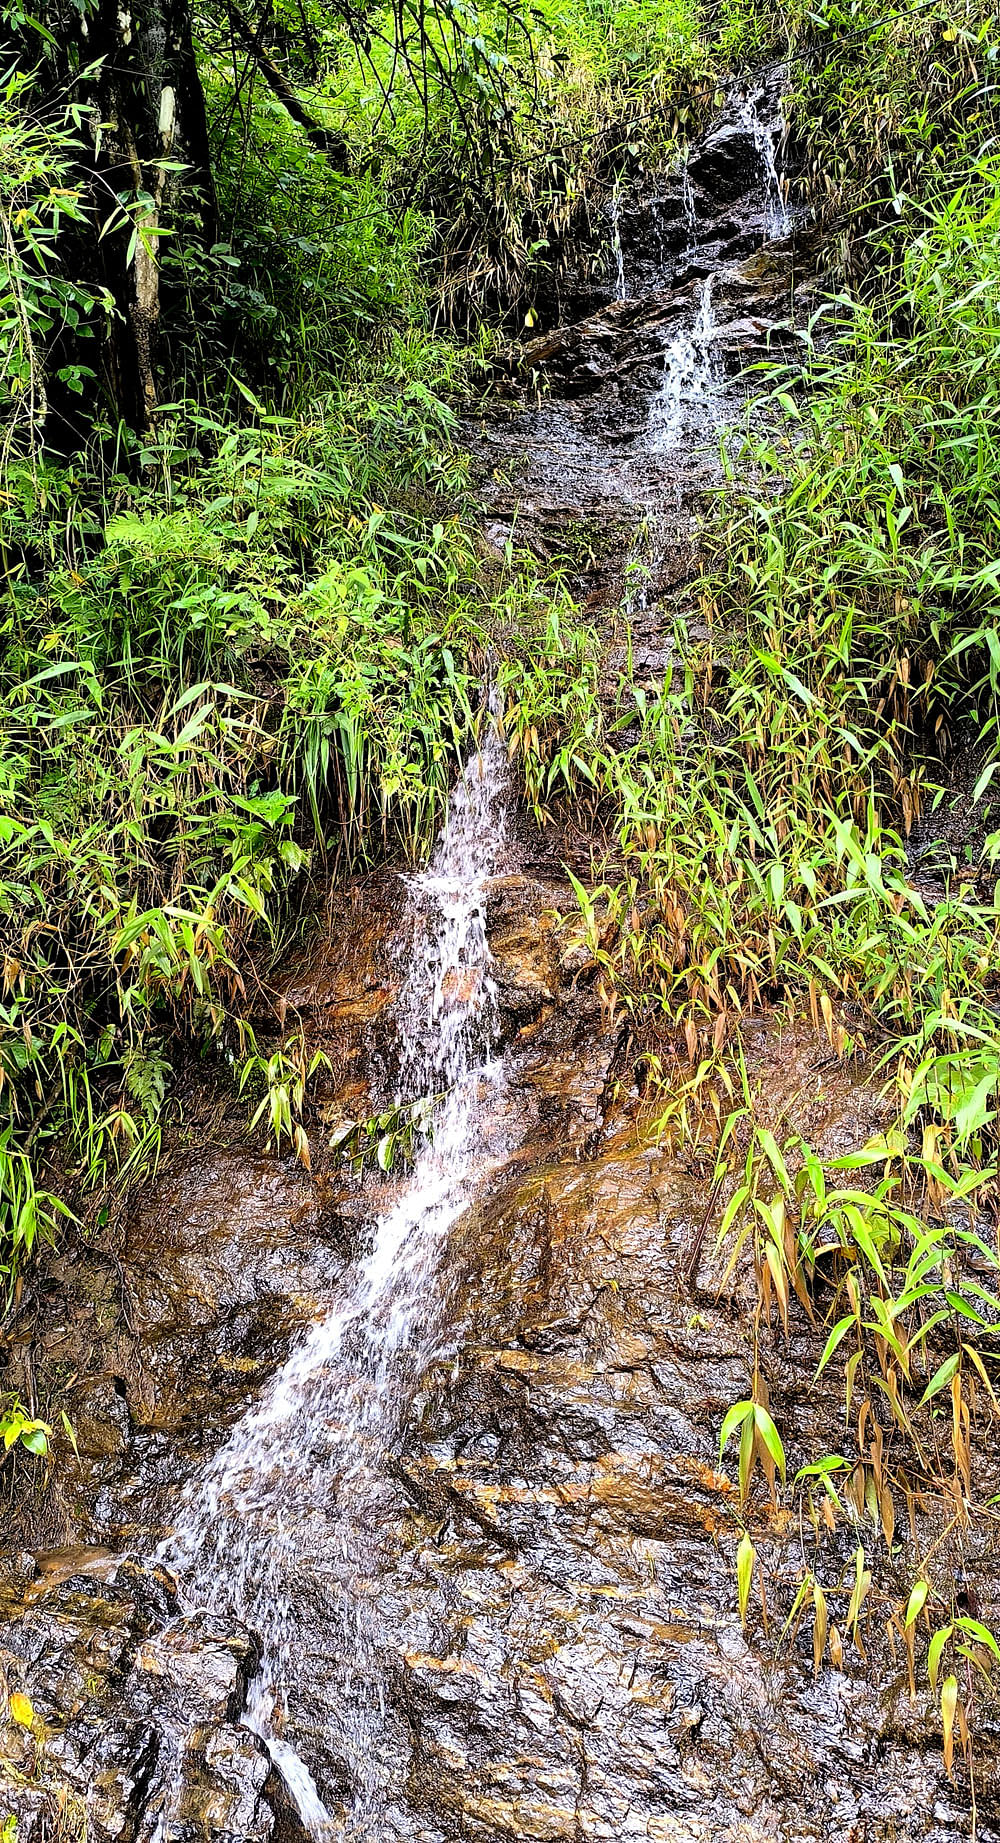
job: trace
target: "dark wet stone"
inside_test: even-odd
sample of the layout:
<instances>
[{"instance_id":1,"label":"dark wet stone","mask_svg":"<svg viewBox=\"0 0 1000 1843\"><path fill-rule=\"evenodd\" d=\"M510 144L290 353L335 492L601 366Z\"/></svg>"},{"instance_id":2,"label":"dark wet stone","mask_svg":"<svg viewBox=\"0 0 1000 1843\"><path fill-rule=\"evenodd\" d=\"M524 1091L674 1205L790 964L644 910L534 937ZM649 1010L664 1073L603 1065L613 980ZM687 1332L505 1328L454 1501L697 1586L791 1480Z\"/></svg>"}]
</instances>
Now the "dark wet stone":
<instances>
[{"instance_id":1,"label":"dark wet stone","mask_svg":"<svg viewBox=\"0 0 1000 1843\"><path fill-rule=\"evenodd\" d=\"M692 181L716 204L735 200L759 183L759 162L752 132L741 122L729 121L721 124L707 135L689 158L688 168Z\"/></svg>"}]
</instances>

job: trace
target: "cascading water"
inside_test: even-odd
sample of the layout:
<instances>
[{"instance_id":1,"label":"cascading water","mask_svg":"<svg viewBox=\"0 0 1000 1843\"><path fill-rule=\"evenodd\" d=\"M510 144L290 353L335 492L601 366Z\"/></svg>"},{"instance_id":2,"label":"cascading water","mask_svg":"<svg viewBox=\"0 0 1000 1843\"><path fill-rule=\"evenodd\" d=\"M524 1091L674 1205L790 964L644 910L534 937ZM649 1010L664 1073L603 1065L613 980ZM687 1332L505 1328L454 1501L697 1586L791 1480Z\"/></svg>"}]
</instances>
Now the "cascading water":
<instances>
[{"instance_id":1,"label":"cascading water","mask_svg":"<svg viewBox=\"0 0 1000 1843\"><path fill-rule=\"evenodd\" d=\"M682 171L682 204L686 235L685 254L689 254L693 248L697 238L697 219L694 193L687 156L685 156Z\"/></svg>"},{"instance_id":2,"label":"cascading water","mask_svg":"<svg viewBox=\"0 0 1000 1843\"><path fill-rule=\"evenodd\" d=\"M764 94L759 92L746 98L742 108L743 121L753 140L763 171L765 191L766 232L770 240L790 235L791 221L776 160L774 131L762 118L759 110Z\"/></svg>"},{"instance_id":3,"label":"cascading water","mask_svg":"<svg viewBox=\"0 0 1000 1843\"><path fill-rule=\"evenodd\" d=\"M612 197L609 209L611 228L611 246L615 264L616 300L623 301L627 298L624 253L621 235L619 195L616 190Z\"/></svg>"},{"instance_id":4,"label":"cascading water","mask_svg":"<svg viewBox=\"0 0 1000 1843\"><path fill-rule=\"evenodd\" d=\"M698 313L694 325L677 333L665 349L663 382L650 407L649 440L654 451L662 453L675 447L682 436L687 416L710 396L715 383L716 368L713 344L715 325L712 302L713 277L709 276L700 284Z\"/></svg>"},{"instance_id":5,"label":"cascading water","mask_svg":"<svg viewBox=\"0 0 1000 1843\"><path fill-rule=\"evenodd\" d=\"M384 1673L367 1613L362 1579L373 1556L385 1465L422 1371L446 1346L440 1266L445 1237L492 1160L504 1151L497 1119L505 1072L492 1053L498 1034L497 997L485 927L486 887L502 861L505 837L505 753L492 731L455 788L445 829L426 871L407 878L416 941L397 1004L401 1099L442 1094L434 1126L396 1203L377 1221L369 1247L332 1307L295 1349L256 1407L241 1420L189 1495L176 1527L158 1553L209 1611L234 1614L254 1630L263 1650L243 1720L263 1740L311 1836L352 1835L374 1843L399 1781L405 1736L394 1731L381 1694ZM347 1808L334 1816L323 1803L311 1772L285 1733L309 1665L297 1603L311 1594L323 1600L323 1655L340 1660L336 1747L353 1785ZM169 1794L155 1835L169 1843L172 1817Z\"/></svg>"}]
</instances>

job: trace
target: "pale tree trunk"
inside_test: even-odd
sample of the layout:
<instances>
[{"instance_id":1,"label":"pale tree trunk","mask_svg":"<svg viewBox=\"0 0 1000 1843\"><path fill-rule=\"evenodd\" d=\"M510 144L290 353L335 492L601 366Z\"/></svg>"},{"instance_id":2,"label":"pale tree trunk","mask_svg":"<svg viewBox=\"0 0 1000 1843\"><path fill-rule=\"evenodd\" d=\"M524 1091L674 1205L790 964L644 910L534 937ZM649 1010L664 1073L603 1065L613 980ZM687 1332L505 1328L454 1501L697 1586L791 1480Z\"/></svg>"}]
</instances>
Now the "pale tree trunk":
<instances>
[{"instance_id":1,"label":"pale tree trunk","mask_svg":"<svg viewBox=\"0 0 1000 1843\"><path fill-rule=\"evenodd\" d=\"M90 415L100 407L138 432L148 431L158 401L157 350L162 301L159 245L175 230L208 246L215 240L216 226L204 99L193 48L189 0L57 0L43 10L44 33L26 16L13 48L21 69L32 78L31 105L60 123L68 106L80 145L74 175L85 219L64 225L59 247L63 274L93 291L105 290L111 309L100 335L99 373L104 403L83 402L58 383L59 369L76 364L93 366L93 342L64 327L54 331L47 354L48 410L45 437L52 447L70 452L85 437Z\"/></svg>"},{"instance_id":2,"label":"pale tree trunk","mask_svg":"<svg viewBox=\"0 0 1000 1843\"><path fill-rule=\"evenodd\" d=\"M105 360L112 397L125 421L136 430L148 429L158 401L156 350L161 311L159 245L178 228L182 213L184 234L196 233L206 245L215 239L215 214L203 93L195 61L188 0L102 0L89 21L84 55L101 58L88 134L94 156L91 189L95 230L105 233L99 244L101 278L114 296L117 312L109 331Z\"/></svg>"}]
</instances>

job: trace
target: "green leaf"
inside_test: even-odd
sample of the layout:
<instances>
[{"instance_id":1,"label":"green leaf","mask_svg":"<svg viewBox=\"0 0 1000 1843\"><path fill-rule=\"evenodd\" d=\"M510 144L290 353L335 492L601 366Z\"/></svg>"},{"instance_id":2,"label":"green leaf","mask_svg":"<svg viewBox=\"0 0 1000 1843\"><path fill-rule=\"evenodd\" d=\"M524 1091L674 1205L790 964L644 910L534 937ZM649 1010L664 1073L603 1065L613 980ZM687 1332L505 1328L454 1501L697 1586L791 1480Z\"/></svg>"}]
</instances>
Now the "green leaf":
<instances>
[{"instance_id":1,"label":"green leaf","mask_svg":"<svg viewBox=\"0 0 1000 1843\"><path fill-rule=\"evenodd\" d=\"M737 1578L739 1611L741 1623L745 1624L754 1563L756 1558L756 1552L749 1535L745 1533L740 1541L737 1552Z\"/></svg>"},{"instance_id":2,"label":"green leaf","mask_svg":"<svg viewBox=\"0 0 1000 1843\"><path fill-rule=\"evenodd\" d=\"M720 1459L734 1432L753 1412L754 1404L750 1401L743 1401L730 1408L724 1418L720 1434Z\"/></svg>"},{"instance_id":3,"label":"green leaf","mask_svg":"<svg viewBox=\"0 0 1000 1843\"><path fill-rule=\"evenodd\" d=\"M905 1627L910 1627L918 1617L926 1602L930 1589L929 1581L920 1578L915 1584L911 1591L908 1601L904 1623Z\"/></svg>"},{"instance_id":4,"label":"green leaf","mask_svg":"<svg viewBox=\"0 0 1000 1843\"><path fill-rule=\"evenodd\" d=\"M768 1411L758 1404L754 1408L754 1424L768 1452L785 1479L786 1466L784 1449L775 1424Z\"/></svg>"},{"instance_id":5,"label":"green leaf","mask_svg":"<svg viewBox=\"0 0 1000 1843\"><path fill-rule=\"evenodd\" d=\"M931 1639L928 1650L927 1661L928 1675L932 1692L936 1693L937 1679L941 1657L946 1644L951 1636L953 1628L950 1624L936 1630Z\"/></svg>"},{"instance_id":6,"label":"green leaf","mask_svg":"<svg viewBox=\"0 0 1000 1843\"><path fill-rule=\"evenodd\" d=\"M947 1386L955 1375L960 1363L962 1353L958 1352L947 1358L941 1365L928 1385L921 1399L922 1405Z\"/></svg>"},{"instance_id":7,"label":"green leaf","mask_svg":"<svg viewBox=\"0 0 1000 1843\"><path fill-rule=\"evenodd\" d=\"M1000 1646L994 1634L981 1622L968 1616L960 1616L955 1621L955 1626L987 1647L1000 1663Z\"/></svg>"},{"instance_id":8,"label":"green leaf","mask_svg":"<svg viewBox=\"0 0 1000 1843\"><path fill-rule=\"evenodd\" d=\"M819 1377L826 1365L849 1330L858 1322L854 1314L850 1314L839 1320L829 1335L819 1364L814 1379Z\"/></svg>"},{"instance_id":9,"label":"green leaf","mask_svg":"<svg viewBox=\"0 0 1000 1843\"><path fill-rule=\"evenodd\" d=\"M746 1498L749 1487L755 1432L755 1422L752 1413L744 1419L740 1438L738 1475L741 1500Z\"/></svg>"}]
</instances>

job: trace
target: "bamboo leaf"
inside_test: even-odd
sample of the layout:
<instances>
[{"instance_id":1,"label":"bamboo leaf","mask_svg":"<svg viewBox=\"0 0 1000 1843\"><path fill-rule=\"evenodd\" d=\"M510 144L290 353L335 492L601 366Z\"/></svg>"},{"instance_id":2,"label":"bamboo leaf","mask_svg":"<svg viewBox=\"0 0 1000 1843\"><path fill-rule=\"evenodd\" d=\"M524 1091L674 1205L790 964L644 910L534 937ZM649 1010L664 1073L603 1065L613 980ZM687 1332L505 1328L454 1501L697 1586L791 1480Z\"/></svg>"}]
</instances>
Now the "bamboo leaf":
<instances>
[{"instance_id":1,"label":"bamboo leaf","mask_svg":"<svg viewBox=\"0 0 1000 1843\"><path fill-rule=\"evenodd\" d=\"M815 1373L815 1380L819 1377L848 1331L858 1322L853 1313L844 1317L835 1325L828 1338L819 1364Z\"/></svg>"},{"instance_id":2,"label":"bamboo leaf","mask_svg":"<svg viewBox=\"0 0 1000 1843\"><path fill-rule=\"evenodd\" d=\"M740 1623L745 1624L756 1552L749 1535L745 1533L741 1539L737 1552L737 1578Z\"/></svg>"},{"instance_id":3,"label":"bamboo leaf","mask_svg":"<svg viewBox=\"0 0 1000 1843\"><path fill-rule=\"evenodd\" d=\"M936 1694L938 1673L942 1654L947 1643L952 1634L953 1628L950 1624L936 1630L932 1636L928 1650L927 1661L928 1675L932 1692Z\"/></svg>"},{"instance_id":4,"label":"bamboo leaf","mask_svg":"<svg viewBox=\"0 0 1000 1843\"><path fill-rule=\"evenodd\" d=\"M724 1418L720 1434L720 1459L735 1429L743 1423L748 1416L752 1414L754 1405L752 1401L742 1401L730 1408Z\"/></svg>"},{"instance_id":5,"label":"bamboo leaf","mask_svg":"<svg viewBox=\"0 0 1000 1843\"><path fill-rule=\"evenodd\" d=\"M958 1698L958 1683L955 1675L949 1675L943 1682L941 1690L941 1711L944 1761L945 1768L950 1777L952 1773L953 1753L953 1731Z\"/></svg>"},{"instance_id":6,"label":"bamboo leaf","mask_svg":"<svg viewBox=\"0 0 1000 1843\"><path fill-rule=\"evenodd\" d=\"M780 1472L784 1481L786 1471L785 1452L777 1428L770 1414L758 1403L753 1410L754 1423L763 1443Z\"/></svg>"},{"instance_id":7,"label":"bamboo leaf","mask_svg":"<svg viewBox=\"0 0 1000 1843\"><path fill-rule=\"evenodd\" d=\"M918 1617L926 1602L930 1589L929 1581L921 1579L914 1584L909 1597L904 1622L905 1627L910 1627Z\"/></svg>"},{"instance_id":8,"label":"bamboo leaf","mask_svg":"<svg viewBox=\"0 0 1000 1843\"><path fill-rule=\"evenodd\" d=\"M951 1381L958 1369L962 1353L958 1352L947 1358L939 1368L925 1390L921 1400L921 1406L946 1387Z\"/></svg>"},{"instance_id":9,"label":"bamboo leaf","mask_svg":"<svg viewBox=\"0 0 1000 1843\"><path fill-rule=\"evenodd\" d=\"M814 1610L813 1654L814 1662L814 1675L818 1676L826 1646L828 1623L827 1601L823 1592L817 1581L813 1588Z\"/></svg>"}]
</instances>

